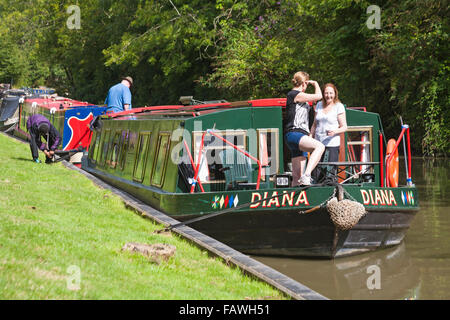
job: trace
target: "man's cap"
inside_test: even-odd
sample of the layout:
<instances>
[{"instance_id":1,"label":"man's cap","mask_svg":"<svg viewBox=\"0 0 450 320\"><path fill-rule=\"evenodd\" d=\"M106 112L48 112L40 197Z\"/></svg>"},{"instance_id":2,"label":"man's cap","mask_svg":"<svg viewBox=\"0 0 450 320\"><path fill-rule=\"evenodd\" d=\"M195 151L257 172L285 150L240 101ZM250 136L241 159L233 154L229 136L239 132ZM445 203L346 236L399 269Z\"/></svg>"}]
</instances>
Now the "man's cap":
<instances>
[{"instance_id":1,"label":"man's cap","mask_svg":"<svg viewBox=\"0 0 450 320\"><path fill-rule=\"evenodd\" d=\"M123 77L122 80L126 80L130 83L131 87L133 85L133 81L132 77L128 76L127 77Z\"/></svg>"},{"instance_id":2,"label":"man's cap","mask_svg":"<svg viewBox=\"0 0 450 320\"><path fill-rule=\"evenodd\" d=\"M38 131L42 134L47 134L49 131L49 127L47 123L43 122L38 125Z\"/></svg>"}]
</instances>

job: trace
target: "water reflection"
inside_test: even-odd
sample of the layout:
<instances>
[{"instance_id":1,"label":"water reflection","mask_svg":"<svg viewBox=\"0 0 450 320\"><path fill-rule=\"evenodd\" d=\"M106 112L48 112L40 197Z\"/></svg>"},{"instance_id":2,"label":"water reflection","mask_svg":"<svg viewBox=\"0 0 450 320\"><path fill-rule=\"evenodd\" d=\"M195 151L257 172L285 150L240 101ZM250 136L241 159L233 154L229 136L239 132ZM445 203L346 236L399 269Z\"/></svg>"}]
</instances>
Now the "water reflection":
<instances>
[{"instance_id":1,"label":"water reflection","mask_svg":"<svg viewBox=\"0 0 450 320\"><path fill-rule=\"evenodd\" d=\"M418 270L412 263L410 257L406 254L405 243L394 248L351 257L332 260L281 259L270 257L258 257L257 259L305 285L331 299L419 299L421 280L417 275Z\"/></svg>"},{"instance_id":2,"label":"water reflection","mask_svg":"<svg viewBox=\"0 0 450 320\"><path fill-rule=\"evenodd\" d=\"M403 243L399 246L389 249L369 253L357 256L332 260L318 260L290 259L270 257L253 257L331 299L450 299L450 191L449 175L450 163L445 160L424 160L416 157L413 161L413 181L417 186L419 194L420 211L414 219ZM375 274L372 266L379 267L380 280L380 289L373 288ZM404 168L400 168L400 181L404 181L405 172Z\"/></svg>"},{"instance_id":3,"label":"water reflection","mask_svg":"<svg viewBox=\"0 0 450 320\"><path fill-rule=\"evenodd\" d=\"M419 274L423 284L420 299L450 299L450 191L449 173L450 171L450 164L446 159L432 160L414 159L413 166L413 172L415 176L415 183L418 188L421 209L414 219L410 229L405 238L405 242L407 250L413 260L414 265L419 269Z\"/></svg>"}]
</instances>

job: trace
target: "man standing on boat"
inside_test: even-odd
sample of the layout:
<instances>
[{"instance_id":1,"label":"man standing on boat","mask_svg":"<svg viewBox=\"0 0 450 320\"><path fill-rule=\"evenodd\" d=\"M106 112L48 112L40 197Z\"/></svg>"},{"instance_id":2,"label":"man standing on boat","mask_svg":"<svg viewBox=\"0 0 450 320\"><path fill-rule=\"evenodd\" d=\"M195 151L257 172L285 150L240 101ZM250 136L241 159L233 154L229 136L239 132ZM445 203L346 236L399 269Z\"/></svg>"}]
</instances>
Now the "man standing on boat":
<instances>
[{"instance_id":1,"label":"man standing on boat","mask_svg":"<svg viewBox=\"0 0 450 320\"><path fill-rule=\"evenodd\" d=\"M107 105L107 112L111 112L115 113L124 111L131 110L132 105L131 104L132 97L130 89L133 84L133 79L129 76L122 78L121 82L113 86L109 89L108 94L105 100L105 104Z\"/></svg>"},{"instance_id":2,"label":"man standing on boat","mask_svg":"<svg viewBox=\"0 0 450 320\"><path fill-rule=\"evenodd\" d=\"M32 153L33 161L38 163L42 163L39 159L39 150L43 151L46 156L46 163L52 162L53 156L55 151L62 140L60 134L47 118L42 115L38 114L34 114L28 118L27 123L27 129L30 134L30 148ZM42 143L41 138L43 136L47 143Z\"/></svg>"}]
</instances>

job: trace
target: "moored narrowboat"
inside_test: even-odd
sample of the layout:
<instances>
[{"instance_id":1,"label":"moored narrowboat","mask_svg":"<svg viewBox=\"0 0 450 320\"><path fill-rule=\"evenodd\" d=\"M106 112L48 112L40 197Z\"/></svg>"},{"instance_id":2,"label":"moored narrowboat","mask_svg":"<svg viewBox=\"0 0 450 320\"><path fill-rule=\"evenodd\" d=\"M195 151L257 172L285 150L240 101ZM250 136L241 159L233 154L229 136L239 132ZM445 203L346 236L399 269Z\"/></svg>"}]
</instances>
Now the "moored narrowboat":
<instances>
[{"instance_id":1,"label":"moored narrowboat","mask_svg":"<svg viewBox=\"0 0 450 320\"><path fill-rule=\"evenodd\" d=\"M17 124L19 120L19 103L23 102L23 98L26 94L25 90L10 89L5 90L0 90L0 131L7 133L13 131Z\"/></svg>"},{"instance_id":2,"label":"moored narrowboat","mask_svg":"<svg viewBox=\"0 0 450 320\"><path fill-rule=\"evenodd\" d=\"M54 90L45 90L41 88L37 92L35 89L33 94L25 96L23 102L19 104L17 124L14 129L13 134L18 137L28 141L30 137L26 125L29 116L36 114L41 114L47 118L55 127L61 135L62 139L62 151L73 151L70 155L70 161L76 164L80 164L82 155L82 152L74 152L77 150L88 150L92 133L89 126L94 118L106 112L106 107L102 107L86 102L79 101L68 98L61 97L56 94L49 95L47 92L54 92Z\"/></svg>"},{"instance_id":3,"label":"moored narrowboat","mask_svg":"<svg viewBox=\"0 0 450 320\"><path fill-rule=\"evenodd\" d=\"M319 163L317 179L312 186L291 186L290 157L283 140L283 117L286 99L264 99L228 103L223 101L200 104L146 107L100 117L92 126L94 130L89 151L83 158L82 168L145 202L156 209L182 222L189 222L191 227L247 254L331 258L356 254L400 244L414 216L419 209L417 191L411 180L411 157L407 158L407 180L404 185L398 185L398 148L402 140L409 140L409 128L404 127L398 139L386 144L379 114L346 108L348 131L340 135L342 152L338 163ZM342 211L351 211L352 204L365 212L348 228L333 220L329 204L333 201L350 204L342 207ZM389 152L385 158L386 145Z\"/></svg>"}]
</instances>

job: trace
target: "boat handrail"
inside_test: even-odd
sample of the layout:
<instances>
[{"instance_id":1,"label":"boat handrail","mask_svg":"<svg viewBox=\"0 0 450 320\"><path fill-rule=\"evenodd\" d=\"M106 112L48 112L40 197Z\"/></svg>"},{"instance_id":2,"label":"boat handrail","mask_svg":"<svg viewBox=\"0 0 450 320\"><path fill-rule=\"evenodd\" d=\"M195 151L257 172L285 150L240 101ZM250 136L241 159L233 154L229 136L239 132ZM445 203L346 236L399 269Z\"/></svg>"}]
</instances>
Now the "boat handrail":
<instances>
[{"instance_id":1,"label":"boat handrail","mask_svg":"<svg viewBox=\"0 0 450 320\"><path fill-rule=\"evenodd\" d=\"M269 98L267 99L261 99L249 100L248 103L253 107L264 107L275 106L286 107L286 98Z\"/></svg>"},{"instance_id":2,"label":"boat handrail","mask_svg":"<svg viewBox=\"0 0 450 320\"><path fill-rule=\"evenodd\" d=\"M358 179L362 177L366 174L373 176L375 175L370 172L376 165L380 165L380 162L372 161L337 161L333 162L318 162L317 167L324 171L325 177L331 174L332 178L337 180L340 179L346 179L340 182L338 183L342 184L352 179ZM336 171L332 173L328 171L327 167L334 167ZM342 172L349 176L347 179L341 177ZM359 169L355 168L359 167Z\"/></svg>"},{"instance_id":3,"label":"boat handrail","mask_svg":"<svg viewBox=\"0 0 450 320\"><path fill-rule=\"evenodd\" d=\"M404 137L405 131L407 136L408 162L408 169L407 184L408 186L412 185L411 172L411 157L410 136L410 130L409 126L405 124L406 125L402 125L402 130L391 153L388 155L386 155L386 170L387 174L389 172L390 162L391 161L393 157L395 152L396 152L401 141ZM386 179L386 186L390 188L390 184L389 179Z\"/></svg>"},{"instance_id":4,"label":"boat handrail","mask_svg":"<svg viewBox=\"0 0 450 320\"><path fill-rule=\"evenodd\" d=\"M205 109L215 107L229 107L231 103L220 103L201 105L183 106L185 105L176 105L154 106L147 106L139 108L133 108L133 109L115 113L108 113L107 115L113 118L122 116L147 112L156 111L161 111L159 112L168 111L189 112L196 111L199 109Z\"/></svg>"},{"instance_id":5,"label":"boat handrail","mask_svg":"<svg viewBox=\"0 0 450 320\"><path fill-rule=\"evenodd\" d=\"M199 179L199 172L203 155L204 139L207 133L207 131L206 131L202 134L201 145L200 143L199 154L197 164L194 168L194 174L195 172L193 184L192 182L190 193L194 193L196 184Z\"/></svg>"},{"instance_id":6,"label":"boat handrail","mask_svg":"<svg viewBox=\"0 0 450 320\"><path fill-rule=\"evenodd\" d=\"M364 112L368 112L367 111L366 107L345 107L348 109L355 110L359 110Z\"/></svg>"},{"instance_id":7,"label":"boat handrail","mask_svg":"<svg viewBox=\"0 0 450 320\"><path fill-rule=\"evenodd\" d=\"M271 98L269 99L258 99L245 101L233 102L220 102L204 104L192 105L173 105L151 106L146 106L142 107L115 113L107 113L108 116L114 118L127 115L156 111L162 112L166 111L187 112L192 112L205 110L213 108L228 108L251 107L286 107L286 98Z\"/></svg>"},{"instance_id":8,"label":"boat handrail","mask_svg":"<svg viewBox=\"0 0 450 320\"><path fill-rule=\"evenodd\" d=\"M380 186L383 187L384 187L384 164L383 157L384 159L383 150L383 135L381 131L379 131L379 150L380 168Z\"/></svg>"},{"instance_id":9,"label":"boat handrail","mask_svg":"<svg viewBox=\"0 0 450 320\"><path fill-rule=\"evenodd\" d=\"M317 164L322 165L326 165L343 166L364 165L377 165L381 163L379 162L360 161L338 161L336 162L320 162Z\"/></svg>"},{"instance_id":10,"label":"boat handrail","mask_svg":"<svg viewBox=\"0 0 450 320\"><path fill-rule=\"evenodd\" d=\"M183 140L183 142L187 152L191 165L194 171L194 180L192 184L191 189L193 186L195 190L195 183L197 183L198 181L199 187L202 192L205 192L201 182L200 180L196 181L195 177L199 175L197 175L198 170L194 163L194 162L190 149L185 140Z\"/></svg>"}]
</instances>

